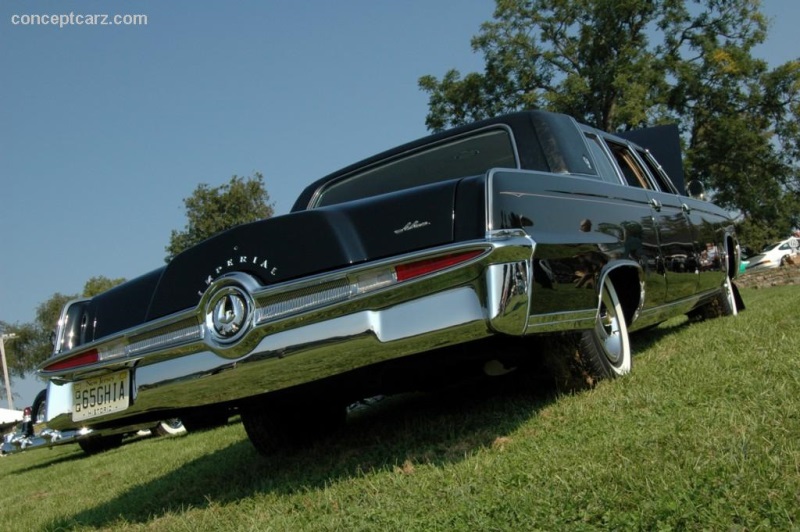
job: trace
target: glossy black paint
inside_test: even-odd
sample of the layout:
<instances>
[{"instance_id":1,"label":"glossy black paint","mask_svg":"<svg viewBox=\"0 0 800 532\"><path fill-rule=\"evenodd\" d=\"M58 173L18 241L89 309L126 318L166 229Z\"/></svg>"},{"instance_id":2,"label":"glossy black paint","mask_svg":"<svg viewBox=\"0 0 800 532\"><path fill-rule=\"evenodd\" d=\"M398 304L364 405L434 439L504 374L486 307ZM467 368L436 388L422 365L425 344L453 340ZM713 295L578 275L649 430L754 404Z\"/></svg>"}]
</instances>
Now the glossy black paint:
<instances>
[{"instance_id":1,"label":"glossy black paint","mask_svg":"<svg viewBox=\"0 0 800 532\"><path fill-rule=\"evenodd\" d=\"M651 304L663 303L666 296L666 283L657 266L659 257L658 236L648 199L643 191L620 185L611 185L592 178L568 177L544 173L497 171L492 178L492 225L498 229L522 228L536 243L534 255L534 290L531 305L531 315L542 315L594 308L596 300L595 290L601 270L612 261L624 259L640 265L646 274L650 292L655 294Z\"/></svg>"},{"instance_id":2,"label":"glossy black paint","mask_svg":"<svg viewBox=\"0 0 800 532\"><path fill-rule=\"evenodd\" d=\"M85 320L88 325L83 343L95 340L125 329L139 325L148 320L148 311L154 291L165 269L163 267L120 285L91 299L87 306Z\"/></svg>"}]
</instances>

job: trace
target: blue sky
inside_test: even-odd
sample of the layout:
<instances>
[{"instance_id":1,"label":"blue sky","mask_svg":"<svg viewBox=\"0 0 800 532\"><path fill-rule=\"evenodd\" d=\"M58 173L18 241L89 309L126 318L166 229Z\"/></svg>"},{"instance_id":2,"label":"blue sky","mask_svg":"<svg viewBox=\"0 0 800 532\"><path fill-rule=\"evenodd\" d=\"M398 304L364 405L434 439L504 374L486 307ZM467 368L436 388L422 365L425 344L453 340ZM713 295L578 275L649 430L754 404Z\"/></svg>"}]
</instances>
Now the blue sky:
<instances>
[{"instance_id":1,"label":"blue sky","mask_svg":"<svg viewBox=\"0 0 800 532\"><path fill-rule=\"evenodd\" d=\"M417 88L417 78L428 73L440 76L453 66L464 73L482 69L481 57L472 53L468 41L492 15L493 0L339 0L203 2L178 0L73 1L5 0L0 5L0 320L13 323L32 321L36 306L56 292L77 293L92 275L132 278L161 265L171 230L185 226L183 201L200 182L218 186L235 174L245 176L262 171L277 214L286 213L303 187L316 178L369 155L425 134L426 95ZM797 57L796 28L800 22L800 3L795 0L764 0L764 12L773 19L770 39L757 53L776 65ZM147 15L147 26L46 26L14 25L14 15L70 14ZM15 407L30 403L40 385L17 380Z\"/></svg>"}]
</instances>

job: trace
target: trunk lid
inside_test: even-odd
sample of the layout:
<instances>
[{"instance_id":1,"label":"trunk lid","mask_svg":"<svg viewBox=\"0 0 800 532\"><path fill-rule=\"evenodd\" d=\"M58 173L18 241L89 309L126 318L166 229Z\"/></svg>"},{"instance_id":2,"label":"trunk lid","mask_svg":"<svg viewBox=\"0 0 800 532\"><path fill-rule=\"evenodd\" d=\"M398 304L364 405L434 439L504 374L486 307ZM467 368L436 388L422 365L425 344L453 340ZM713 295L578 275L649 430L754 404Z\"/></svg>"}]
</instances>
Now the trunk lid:
<instances>
[{"instance_id":1,"label":"trunk lid","mask_svg":"<svg viewBox=\"0 0 800 532\"><path fill-rule=\"evenodd\" d=\"M168 265L81 303L80 339L74 347L197 305L204 292L215 279L228 273L243 272L251 275L265 285L274 284L382 258L446 244L453 241L455 201L459 180L450 180L374 197L276 217L236 227L213 237L176 256Z\"/></svg>"}]
</instances>

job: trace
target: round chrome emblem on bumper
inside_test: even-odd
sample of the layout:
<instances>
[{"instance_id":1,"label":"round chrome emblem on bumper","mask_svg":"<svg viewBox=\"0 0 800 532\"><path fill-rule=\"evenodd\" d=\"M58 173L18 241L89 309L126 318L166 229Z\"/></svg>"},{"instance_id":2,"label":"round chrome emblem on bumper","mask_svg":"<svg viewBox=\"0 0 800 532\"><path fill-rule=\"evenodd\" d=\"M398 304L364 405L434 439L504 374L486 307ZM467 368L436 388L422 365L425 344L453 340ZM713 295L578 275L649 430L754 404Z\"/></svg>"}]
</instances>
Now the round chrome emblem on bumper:
<instances>
[{"instance_id":1,"label":"round chrome emblem on bumper","mask_svg":"<svg viewBox=\"0 0 800 532\"><path fill-rule=\"evenodd\" d=\"M250 297L245 290L235 285L229 285L222 288L211 296L206 305L205 320L207 328L212 338L217 342L223 344L230 344L240 339L247 331L251 323L253 305Z\"/></svg>"}]
</instances>

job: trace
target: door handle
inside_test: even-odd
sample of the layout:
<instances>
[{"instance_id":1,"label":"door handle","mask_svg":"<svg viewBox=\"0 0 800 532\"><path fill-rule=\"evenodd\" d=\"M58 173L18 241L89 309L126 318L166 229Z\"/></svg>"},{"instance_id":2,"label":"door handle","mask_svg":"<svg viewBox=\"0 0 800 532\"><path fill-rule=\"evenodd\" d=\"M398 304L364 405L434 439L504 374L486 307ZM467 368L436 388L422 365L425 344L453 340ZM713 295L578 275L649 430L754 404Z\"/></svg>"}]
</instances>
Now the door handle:
<instances>
[{"instance_id":1,"label":"door handle","mask_svg":"<svg viewBox=\"0 0 800 532\"><path fill-rule=\"evenodd\" d=\"M691 209L686 203L682 203L681 207L682 207L683 212L687 213L685 214L689 214L691 213Z\"/></svg>"},{"instance_id":2,"label":"door handle","mask_svg":"<svg viewBox=\"0 0 800 532\"><path fill-rule=\"evenodd\" d=\"M658 212L660 212L662 207L661 203L656 199L652 198L649 202L653 209L657 211Z\"/></svg>"}]
</instances>

